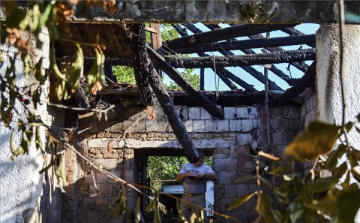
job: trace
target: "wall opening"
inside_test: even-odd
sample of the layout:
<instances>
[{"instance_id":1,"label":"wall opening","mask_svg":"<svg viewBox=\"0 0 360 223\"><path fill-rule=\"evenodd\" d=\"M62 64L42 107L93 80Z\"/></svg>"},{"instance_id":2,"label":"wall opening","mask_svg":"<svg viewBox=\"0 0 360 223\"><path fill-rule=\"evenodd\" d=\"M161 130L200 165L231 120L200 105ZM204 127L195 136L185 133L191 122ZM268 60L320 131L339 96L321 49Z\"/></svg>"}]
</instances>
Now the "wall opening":
<instances>
[{"instance_id":1,"label":"wall opening","mask_svg":"<svg viewBox=\"0 0 360 223\"><path fill-rule=\"evenodd\" d=\"M160 200L165 206L167 212L162 215L162 223L172 223L179 222L178 212L176 202L178 201L173 197L181 198L183 191L182 184L176 181L176 176L183 164L188 162L182 149L162 149L157 150L152 149L148 150L138 151L139 155L146 158L146 164L144 172L146 173L146 177L145 184L155 189L160 192ZM214 182L208 180L207 187L206 201L207 203L207 209L213 211L214 205ZM213 158L211 150L203 151L206 155L204 164L205 163L213 168ZM152 213L147 213L144 211L144 215L145 221L151 221ZM146 208L148 202L144 201L144 209ZM208 216L212 216L209 213Z\"/></svg>"}]
</instances>

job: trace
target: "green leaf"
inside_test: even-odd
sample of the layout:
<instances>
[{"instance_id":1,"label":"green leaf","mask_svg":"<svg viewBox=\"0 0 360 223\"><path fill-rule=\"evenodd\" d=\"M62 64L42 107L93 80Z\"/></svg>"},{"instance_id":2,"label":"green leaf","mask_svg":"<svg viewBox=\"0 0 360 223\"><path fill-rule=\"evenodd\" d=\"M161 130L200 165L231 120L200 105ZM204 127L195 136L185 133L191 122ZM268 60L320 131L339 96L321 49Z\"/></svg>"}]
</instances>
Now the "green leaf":
<instances>
[{"instance_id":1,"label":"green leaf","mask_svg":"<svg viewBox=\"0 0 360 223\"><path fill-rule=\"evenodd\" d=\"M53 4L48 4L46 7L45 11L41 15L39 21L38 29L37 32L39 32L46 23L46 21L47 21L52 10L54 6Z\"/></svg>"},{"instance_id":2,"label":"green leaf","mask_svg":"<svg viewBox=\"0 0 360 223\"><path fill-rule=\"evenodd\" d=\"M332 172L333 177L338 179L340 178L346 173L347 169L347 164L348 163L344 162L333 171Z\"/></svg>"},{"instance_id":3,"label":"green leaf","mask_svg":"<svg viewBox=\"0 0 360 223\"><path fill-rule=\"evenodd\" d=\"M38 29L39 25L39 19L41 14L39 5L38 4L34 4L32 8L30 8L28 12L29 16L29 27L32 32L34 32Z\"/></svg>"},{"instance_id":4,"label":"green leaf","mask_svg":"<svg viewBox=\"0 0 360 223\"><path fill-rule=\"evenodd\" d=\"M308 191L318 193L328 191L335 187L335 186L338 181L338 179L336 179L329 177L330 178L325 178L316 180L316 181L309 184L308 187Z\"/></svg>"},{"instance_id":5,"label":"green leaf","mask_svg":"<svg viewBox=\"0 0 360 223\"><path fill-rule=\"evenodd\" d=\"M353 153L347 153L347 158L351 166L351 167L355 167L358 166L358 159L353 155L351 154Z\"/></svg>"},{"instance_id":6,"label":"green leaf","mask_svg":"<svg viewBox=\"0 0 360 223\"><path fill-rule=\"evenodd\" d=\"M141 195L140 197L138 193L137 200L135 210L135 223L140 223L141 221L141 215L140 211L141 203Z\"/></svg>"},{"instance_id":7,"label":"green leaf","mask_svg":"<svg viewBox=\"0 0 360 223\"><path fill-rule=\"evenodd\" d=\"M256 179L256 176L247 176L239 179L235 179L234 182L237 183L245 183L249 181L249 180L253 180Z\"/></svg>"},{"instance_id":8,"label":"green leaf","mask_svg":"<svg viewBox=\"0 0 360 223\"><path fill-rule=\"evenodd\" d=\"M302 215L305 210L304 206L300 203L296 202L293 202L289 205L290 215L291 222L298 222L298 221L302 216Z\"/></svg>"},{"instance_id":9,"label":"green leaf","mask_svg":"<svg viewBox=\"0 0 360 223\"><path fill-rule=\"evenodd\" d=\"M42 68L42 57L35 66L35 77L39 82L39 84L43 85L46 79L46 76L45 69Z\"/></svg>"},{"instance_id":10,"label":"green leaf","mask_svg":"<svg viewBox=\"0 0 360 223\"><path fill-rule=\"evenodd\" d=\"M7 16L6 19L7 23L6 24L7 28L17 28L25 30L28 25L28 21L27 14L26 10L15 7L10 13L9 15L7 12Z\"/></svg>"},{"instance_id":11,"label":"green leaf","mask_svg":"<svg viewBox=\"0 0 360 223\"><path fill-rule=\"evenodd\" d=\"M329 157L326 161L326 168L331 171L332 170L337 166L338 162L338 161L343 155L347 150L347 147L345 145L341 144L337 147L337 148L330 153Z\"/></svg>"},{"instance_id":12,"label":"green leaf","mask_svg":"<svg viewBox=\"0 0 360 223\"><path fill-rule=\"evenodd\" d=\"M231 211L237 208L252 198L255 194L256 193L250 193L252 194L245 195L235 199L233 203L232 202L228 208L228 211Z\"/></svg>"},{"instance_id":13,"label":"green leaf","mask_svg":"<svg viewBox=\"0 0 360 223\"><path fill-rule=\"evenodd\" d=\"M360 113L359 113L356 118L357 118L357 121L360 122Z\"/></svg>"},{"instance_id":14,"label":"green leaf","mask_svg":"<svg viewBox=\"0 0 360 223\"><path fill-rule=\"evenodd\" d=\"M287 181L293 181L297 176L297 174L284 174L283 177L284 180Z\"/></svg>"},{"instance_id":15,"label":"green leaf","mask_svg":"<svg viewBox=\"0 0 360 223\"><path fill-rule=\"evenodd\" d=\"M290 171L289 170L289 168L285 165L281 166L280 166L270 171L270 174L277 176L282 176L284 172Z\"/></svg>"},{"instance_id":16,"label":"green leaf","mask_svg":"<svg viewBox=\"0 0 360 223\"><path fill-rule=\"evenodd\" d=\"M156 199L154 198L149 204L146 208L145 210L146 212L150 212L154 207L156 203Z\"/></svg>"},{"instance_id":17,"label":"green leaf","mask_svg":"<svg viewBox=\"0 0 360 223\"><path fill-rule=\"evenodd\" d=\"M261 193L258 194L257 204L256 205L255 210L258 212L256 213L262 214L266 214L269 207L269 197L265 194L261 192Z\"/></svg>"},{"instance_id":18,"label":"green leaf","mask_svg":"<svg viewBox=\"0 0 360 223\"><path fill-rule=\"evenodd\" d=\"M310 123L307 129L301 134L296 137L293 142L290 143L284 152L286 155L290 155L301 161L310 160L321 154L328 153L332 148L336 140L338 139L340 127L338 126L320 122L316 121L317 122Z\"/></svg>"},{"instance_id":19,"label":"green leaf","mask_svg":"<svg viewBox=\"0 0 360 223\"><path fill-rule=\"evenodd\" d=\"M64 81L60 81L58 82L57 91L57 96L58 100L62 100L64 97L66 89L66 82Z\"/></svg>"},{"instance_id":20,"label":"green leaf","mask_svg":"<svg viewBox=\"0 0 360 223\"><path fill-rule=\"evenodd\" d=\"M260 177L260 181L265 184L269 187L272 187L272 183L268 180L261 176Z\"/></svg>"},{"instance_id":21,"label":"green leaf","mask_svg":"<svg viewBox=\"0 0 360 223\"><path fill-rule=\"evenodd\" d=\"M355 222L354 220L357 213L360 207L360 189L355 189L357 190L347 191L342 191L338 197L338 199L337 206L339 210L339 223L344 223Z\"/></svg>"},{"instance_id":22,"label":"green leaf","mask_svg":"<svg viewBox=\"0 0 360 223\"><path fill-rule=\"evenodd\" d=\"M355 179L359 182L360 182L360 171L356 168L352 168L351 171L352 174Z\"/></svg>"},{"instance_id":23,"label":"green leaf","mask_svg":"<svg viewBox=\"0 0 360 223\"><path fill-rule=\"evenodd\" d=\"M354 124L355 123L349 122L345 124L346 131L349 132L353 126Z\"/></svg>"},{"instance_id":24,"label":"green leaf","mask_svg":"<svg viewBox=\"0 0 360 223\"><path fill-rule=\"evenodd\" d=\"M349 152L352 156L358 160L360 159L360 151L355 149L350 150Z\"/></svg>"},{"instance_id":25,"label":"green leaf","mask_svg":"<svg viewBox=\"0 0 360 223\"><path fill-rule=\"evenodd\" d=\"M66 75L61 73L61 72L58 67L56 61L55 48L56 47L52 46L50 48L50 68L55 76L58 80L61 80L65 82L67 81Z\"/></svg>"},{"instance_id":26,"label":"green leaf","mask_svg":"<svg viewBox=\"0 0 360 223\"><path fill-rule=\"evenodd\" d=\"M72 83L73 89L77 89L79 85L79 78L81 74L82 68L84 64L84 57L83 52L79 44L76 44L76 59L71 65L69 69L70 82Z\"/></svg>"}]
</instances>

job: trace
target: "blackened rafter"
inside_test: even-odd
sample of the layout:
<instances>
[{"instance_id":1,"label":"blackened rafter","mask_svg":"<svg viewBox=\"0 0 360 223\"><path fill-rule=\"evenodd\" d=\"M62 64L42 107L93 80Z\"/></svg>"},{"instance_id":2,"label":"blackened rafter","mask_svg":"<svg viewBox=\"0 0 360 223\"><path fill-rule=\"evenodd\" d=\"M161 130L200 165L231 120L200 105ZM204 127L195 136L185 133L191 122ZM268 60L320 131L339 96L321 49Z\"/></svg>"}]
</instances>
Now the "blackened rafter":
<instances>
[{"instance_id":1,"label":"blackened rafter","mask_svg":"<svg viewBox=\"0 0 360 223\"><path fill-rule=\"evenodd\" d=\"M220 51L239 50L255 48L264 48L271 47L286 46L306 44L310 44L315 43L316 40L315 35L305 35L301 36L297 36L281 37L266 39L267 38L262 39L246 40L239 41L235 40L235 41L222 42L210 43L197 46L172 49L174 53L186 54L207 52Z\"/></svg>"},{"instance_id":2,"label":"blackened rafter","mask_svg":"<svg viewBox=\"0 0 360 223\"><path fill-rule=\"evenodd\" d=\"M224 115L222 111L217 107L215 103L211 102L204 94L197 90L185 79L182 76L174 67L167 62L166 63L166 59L149 46L147 46L147 51L153 63L160 69L166 73L173 80L186 92L192 97L193 97L195 101L212 115L218 118L223 119Z\"/></svg>"},{"instance_id":3,"label":"blackened rafter","mask_svg":"<svg viewBox=\"0 0 360 223\"><path fill-rule=\"evenodd\" d=\"M187 159L191 162L195 162L200 158L199 154L186 129L179 115L176 111L176 109L172 100L164 86L161 77L157 73L153 66L148 57L147 51L146 36L144 31L145 25L143 24L138 24L131 26L134 33L139 35L133 35L132 39L132 43L137 46L137 51L133 52L135 62L133 63L139 65L141 71L147 72L148 83L156 96L157 100L160 104L175 135L176 135L177 139L180 144L184 149Z\"/></svg>"},{"instance_id":4,"label":"blackened rafter","mask_svg":"<svg viewBox=\"0 0 360 223\"><path fill-rule=\"evenodd\" d=\"M264 84L265 84L265 78L263 74L252 67L250 66L242 66L241 68L243 69L259 81ZM196 27L196 26L189 22L188 22L185 24L188 29L194 33L198 34L202 33L202 31ZM269 83L270 89L275 90L282 90L282 88L281 88L275 83L271 81L269 81ZM225 56L229 56L234 55L231 51L227 51L223 50L219 52ZM237 76L235 75L234 75L230 72L231 73L233 78ZM229 72L227 69L223 68L226 71L224 72ZM238 79L240 79L239 77Z\"/></svg>"},{"instance_id":5,"label":"blackened rafter","mask_svg":"<svg viewBox=\"0 0 360 223\"><path fill-rule=\"evenodd\" d=\"M287 75L273 64L272 63L269 69L269 70L282 79L291 86L292 86L299 80L296 78L292 78ZM217 29L221 29L222 28L218 25L210 24L206 24L207 27L211 30ZM244 52L246 54L256 54L255 51L254 51L250 49L244 49L240 51ZM291 27L287 27L283 30L285 30L289 29L296 30L295 28ZM237 39L230 39L227 41L234 41ZM186 23L187 24L190 22ZM192 25L191 22L190 24Z\"/></svg>"},{"instance_id":6,"label":"blackened rafter","mask_svg":"<svg viewBox=\"0 0 360 223\"><path fill-rule=\"evenodd\" d=\"M314 61L310 66L309 68L305 74L299 81L296 85L286 90L284 94L278 97L273 99L269 104L271 106L280 106L285 105L291 101L293 99L302 93L308 87L313 87L315 83L316 69L316 61Z\"/></svg>"},{"instance_id":7,"label":"blackened rafter","mask_svg":"<svg viewBox=\"0 0 360 223\"><path fill-rule=\"evenodd\" d=\"M220 68L220 67L215 69L213 68L212 68L215 73L216 70L216 73L223 82L232 90L238 90L238 89L235 84L231 81L223 70L225 68ZM173 28L182 36L188 36L188 34L181 29L179 25L176 24L172 24ZM198 55L203 57L204 56L210 56L203 53L198 53ZM245 87L251 87L249 85Z\"/></svg>"},{"instance_id":8,"label":"blackened rafter","mask_svg":"<svg viewBox=\"0 0 360 223\"><path fill-rule=\"evenodd\" d=\"M180 68L196 68L220 66L224 67L233 66L244 66L257 65L277 63L282 63L295 62L307 60L314 60L316 56L316 49L305 49L303 50L296 50L277 52L265 53L261 54L237 55L230 55L225 57L221 56L201 57L176 57L166 58L166 61L174 67Z\"/></svg>"},{"instance_id":9,"label":"blackened rafter","mask_svg":"<svg viewBox=\"0 0 360 223\"><path fill-rule=\"evenodd\" d=\"M242 25L230 27L222 29L215 30L210 32L206 32L199 34L197 34L180 38L166 42L167 47L172 48L170 49L175 49L194 46L200 45L206 43L210 43L237 37L243 36L247 36L270 31L281 30L287 27L296 25L282 24L274 24L256 25L250 24L252 25Z\"/></svg>"}]
</instances>

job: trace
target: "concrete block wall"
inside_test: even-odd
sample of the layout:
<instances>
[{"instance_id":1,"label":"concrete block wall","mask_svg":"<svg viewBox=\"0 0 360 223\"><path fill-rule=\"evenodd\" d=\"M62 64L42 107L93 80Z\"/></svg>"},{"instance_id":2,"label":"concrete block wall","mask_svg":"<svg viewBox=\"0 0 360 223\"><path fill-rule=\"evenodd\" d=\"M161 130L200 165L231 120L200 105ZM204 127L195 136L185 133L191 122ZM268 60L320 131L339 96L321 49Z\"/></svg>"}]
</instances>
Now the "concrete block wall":
<instances>
[{"instance_id":1,"label":"concrete block wall","mask_svg":"<svg viewBox=\"0 0 360 223\"><path fill-rule=\"evenodd\" d=\"M213 153L213 168L218 175L219 180L215 184L215 211L229 215L239 219L245 223L256 219L255 205L256 199L250 200L247 204L232 212L228 212L227 208L236 198L252 192L258 188L255 182L241 183L236 180L255 174L256 160L251 154L251 150L261 150L271 153L276 150L277 156L285 146L295 135L301 126L300 117L300 109L293 107L280 107L271 109L271 132L272 148L266 148L266 119L264 111L254 106L246 107L224 107L225 120L214 119L204 108L179 106L177 110L184 124L198 149L211 149ZM142 116L143 108L132 107L132 108L111 110L100 118L95 113L84 114L80 120L81 151L96 164L129 182L134 183L137 178L134 163L134 150L144 148L181 148L161 108L154 108L156 119L145 118L131 128L131 133L127 135L126 140L120 140L123 133ZM110 222L131 222L130 216L135 204L134 194L130 189L128 193L129 198L128 213L122 218L109 218L110 210L106 207L115 199L121 185L116 184L111 180L94 171L95 183L92 176L88 165L82 161L79 172L78 183L78 205L77 218L87 222L93 222L97 219L106 219ZM215 218L215 222L227 222L223 217ZM261 169L266 166L266 160L260 160ZM101 194L96 194L95 182ZM114 140L117 142L109 146L109 142Z\"/></svg>"},{"instance_id":2,"label":"concrete block wall","mask_svg":"<svg viewBox=\"0 0 360 223\"><path fill-rule=\"evenodd\" d=\"M318 120L318 110L317 93L315 90L311 89L307 89L305 92L305 98L304 103L301 108L301 117L302 129L304 129L312 122L316 120ZM310 161L303 164L304 171L307 172L312 168L314 161Z\"/></svg>"}]
</instances>

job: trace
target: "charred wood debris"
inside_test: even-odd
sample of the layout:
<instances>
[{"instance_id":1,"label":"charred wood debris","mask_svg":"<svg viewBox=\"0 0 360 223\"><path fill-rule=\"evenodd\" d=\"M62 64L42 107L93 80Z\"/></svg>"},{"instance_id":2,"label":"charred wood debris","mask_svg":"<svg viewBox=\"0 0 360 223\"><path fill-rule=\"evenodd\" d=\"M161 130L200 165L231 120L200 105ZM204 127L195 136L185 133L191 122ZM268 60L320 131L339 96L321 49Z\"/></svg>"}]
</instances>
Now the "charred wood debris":
<instances>
[{"instance_id":1,"label":"charred wood debris","mask_svg":"<svg viewBox=\"0 0 360 223\"><path fill-rule=\"evenodd\" d=\"M190 106L201 106L215 118L223 119L224 115L220 106L252 105L256 103L261 106L264 102L264 92L257 90L243 79L242 74L236 74L229 71L225 67L240 67L246 72L262 83L266 83L265 75L251 66L256 65L261 65L265 67L288 84L290 88L285 91L275 82L268 79L270 101L269 106L277 106L293 104L295 98L299 96L306 88L315 86L315 60L316 56L315 41L315 35L306 35L295 29L295 24L230 25L226 28L210 24L205 26L211 30L204 32L191 23L187 22L182 24L171 24L181 37L171 41L163 42L162 47L156 50L146 42L145 24L133 24L128 27L132 33L130 40L132 55L131 61L121 58L110 58L105 61L106 66L120 65L133 66L137 87L116 83L111 87L98 92L97 97L110 103L115 103L114 98L125 99L127 95L130 101L139 103L143 105L153 105L161 106L179 142L183 146L187 159L192 162L198 159L199 155L176 109L174 104L186 104ZM176 68L201 68L201 90L195 89L182 75ZM228 92L215 92L203 91L205 78L209 77L214 78L214 73L232 90ZM305 73L303 77L298 79L286 74L274 64L285 63L296 68ZM157 70L164 72L177 84L181 87L184 91L167 91ZM289 35L288 37L268 38L260 34L280 30ZM285 50L281 47L291 45L307 45L306 49ZM218 52L224 56L209 55L205 52ZM180 54L197 54L199 57L185 57ZM209 74L204 74L205 67L214 70ZM314 61L310 67L303 61L307 60ZM243 55L234 55L233 50L241 51ZM94 58L85 58L85 63L91 63ZM256 53L252 48L262 49L262 53ZM237 37L247 37L247 40L238 40ZM137 96L141 100L134 100ZM188 29L193 34L188 34Z\"/></svg>"}]
</instances>

